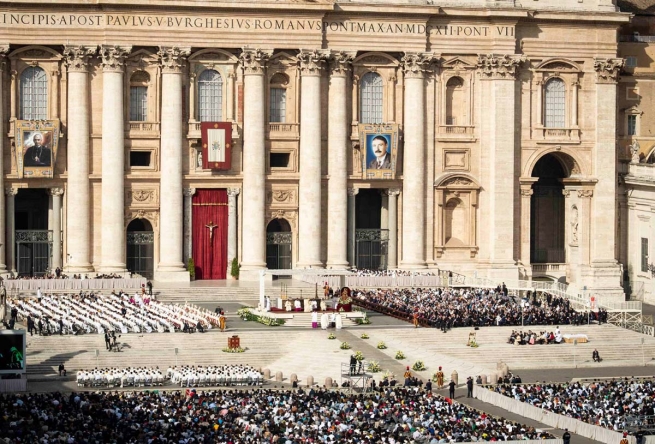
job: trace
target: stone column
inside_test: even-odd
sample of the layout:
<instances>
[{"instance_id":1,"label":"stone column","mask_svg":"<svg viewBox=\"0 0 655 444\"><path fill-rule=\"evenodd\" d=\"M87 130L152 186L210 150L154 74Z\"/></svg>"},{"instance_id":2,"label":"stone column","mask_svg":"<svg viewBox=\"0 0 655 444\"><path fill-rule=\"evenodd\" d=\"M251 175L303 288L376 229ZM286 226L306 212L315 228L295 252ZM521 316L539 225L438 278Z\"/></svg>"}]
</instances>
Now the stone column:
<instances>
[{"instance_id":1,"label":"stone column","mask_svg":"<svg viewBox=\"0 0 655 444\"><path fill-rule=\"evenodd\" d=\"M192 208L192 196L196 193L196 188L184 188L183 192L184 196L184 236L183 261L187 265L190 257L191 259L193 253L192 248L192 229L193 225Z\"/></svg>"},{"instance_id":2,"label":"stone column","mask_svg":"<svg viewBox=\"0 0 655 444\"><path fill-rule=\"evenodd\" d=\"M577 80L571 84L572 91L571 106L571 125L574 129L578 127L578 89L580 84Z\"/></svg>"},{"instance_id":3,"label":"stone column","mask_svg":"<svg viewBox=\"0 0 655 444\"><path fill-rule=\"evenodd\" d=\"M227 81L226 102L227 106L226 107L226 121L231 121L235 120L234 117L234 87L236 76L235 72L230 71L227 76Z\"/></svg>"},{"instance_id":4,"label":"stone column","mask_svg":"<svg viewBox=\"0 0 655 444\"><path fill-rule=\"evenodd\" d=\"M524 59L520 56L491 54L478 57L478 67L482 82L483 97L490 102L483 102L489 108L483 115L481 128L482 150L486 152L487 170L481 187L490 191L480 201L485 210L481 216L488 228L484 230L485 234L486 254L490 263L489 277L500 279L518 279L514 245L518 241L515 222L518 215L519 196L517 184L516 155L516 93L516 81L517 69Z\"/></svg>"},{"instance_id":5,"label":"stone column","mask_svg":"<svg viewBox=\"0 0 655 444\"><path fill-rule=\"evenodd\" d=\"M90 260L91 256L91 197L89 177L90 151L89 145L90 133L89 83L88 60L96 51L96 46L71 46L64 46L64 54L68 68L68 122L67 147L67 168L68 172L67 191L67 199L66 236L68 260L66 266L67 272L72 273L88 272L93 270Z\"/></svg>"},{"instance_id":6,"label":"stone column","mask_svg":"<svg viewBox=\"0 0 655 444\"><path fill-rule=\"evenodd\" d=\"M520 187L521 201L521 205L520 209L521 213L520 234L520 259L522 264L525 269L528 276L531 277L531 231L531 197L533 193L532 185L533 181L529 183L521 183Z\"/></svg>"},{"instance_id":7,"label":"stone column","mask_svg":"<svg viewBox=\"0 0 655 444\"><path fill-rule=\"evenodd\" d=\"M397 211L397 198L400 193L400 189L387 189L388 201L388 225L389 233L388 256L388 268L393 269L397 268L398 264L397 252L398 242L397 220L398 216Z\"/></svg>"},{"instance_id":8,"label":"stone column","mask_svg":"<svg viewBox=\"0 0 655 444\"><path fill-rule=\"evenodd\" d=\"M52 232L52 260L51 265L52 271L58 267L62 268L62 259L61 224L62 216L61 212L62 208L62 197L64 192L63 188L50 188L49 190L52 200L52 224L49 228Z\"/></svg>"},{"instance_id":9,"label":"stone column","mask_svg":"<svg viewBox=\"0 0 655 444\"><path fill-rule=\"evenodd\" d=\"M343 52L333 52L330 59L329 101L328 106L328 202L329 214L327 218L328 229L327 254L327 267L334 269L345 269L348 265L348 210L347 187L348 174L347 167L349 124L347 118L347 77L350 72L354 54Z\"/></svg>"},{"instance_id":10,"label":"stone column","mask_svg":"<svg viewBox=\"0 0 655 444\"><path fill-rule=\"evenodd\" d=\"M5 197L4 193L0 193L0 211L4 212L0 214L0 275L7 271L6 253L5 230ZM0 103L4 104L5 94L4 87L4 73L7 62L5 58L9 50L9 45L0 45ZM3 134L0 138L0 153L4 153L4 148L5 134L9 131L5 127L5 121L4 106L0 106L0 134ZM0 190L4 189L4 156L0 156Z\"/></svg>"},{"instance_id":11,"label":"stone column","mask_svg":"<svg viewBox=\"0 0 655 444\"><path fill-rule=\"evenodd\" d=\"M125 204L124 179L125 175L124 116L124 87L123 82L125 57L131 52L131 47L102 45L100 51L102 59L103 77L102 138L101 231L102 238L101 249L101 262L100 271L104 273L122 273L126 271L124 213Z\"/></svg>"},{"instance_id":12,"label":"stone column","mask_svg":"<svg viewBox=\"0 0 655 444\"><path fill-rule=\"evenodd\" d=\"M242 208L243 214L248 215L243 219L242 230L242 256L241 271L245 272L244 279L254 279L259 275L256 271L266 267L265 245L266 239L265 214L265 133L266 101L264 72L266 63L272 52L255 49L245 49L240 57L244 72L244 124L243 157L243 198Z\"/></svg>"},{"instance_id":13,"label":"stone column","mask_svg":"<svg viewBox=\"0 0 655 444\"><path fill-rule=\"evenodd\" d=\"M183 85L182 72L186 58L190 53L190 48L168 47L160 47L158 52L162 69L161 149L160 208L160 238L159 261L155 278L159 280L178 281L189 281L189 276L183 261L183 175L182 171L183 155L183 108L182 91Z\"/></svg>"},{"instance_id":14,"label":"stone column","mask_svg":"<svg viewBox=\"0 0 655 444\"><path fill-rule=\"evenodd\" d=\"M405 76L404 117L404 142L403 169L404 173L403 188L403 218L402 235L403 241L402 268L413 269L426 267L425 244L425 180L426 149L425 136L425 94L424 73L430 66L433 56L429 54L417 53L405 53L402 59Z\"/></svg>"},{"instance_id":15,"label":"stone column","mask_svg":"<svg viewBox=\"0 0 655 444\"><path fill-rule=\"evenodd\" d=\"M348 188L347 192L348 194L347 204L348 216L347 238L348 248L348 261L351 266L355 266L355 259L356 225L356 196L358 193L358 188Z\"/></svg>"},{"instance_id":16,"label":"stone column","mask_svg":"<svg viewBox=\"0 0 655 444\"><path fill-rule=\"evenodd\" d=\"M321 213L321 157L322 153L321 128L321 94L320 89L321 75L327 54L321 50L301 51L297 58L301 73L300 155L299 164L300 175L299 184L299 244L297 268L312 268L322 267L321 256L321 226L322 222Z\"/></svg>"},{"instance_id":17,"label":"stone column","mask_svg":"<svg viewBox=\"0 0 655 444\"><path fill-rule=\"evenodd\" d=\"M228 194L228 231L227 254L228 263L227 267L227 275L230 276L231 268L231 263L234 258L237 258L238 252L237 234L238 230L238 223L237 212L238 214L237 197L241 193L241 188L228 188L227 192Z\"/></svg>"},{"instance_id":18,"label":"stone column","mask_svg":"<svg viewBox=\"0 0 655 444\"><path fill-rule=\"evenodd\" d=\"M6 263L8 271L15 273L16 271L15 242L15 197L18 192L17 188L6 187L5 191L6 197L6 238L7 242L6 249L7 259Z\"/></svg>"},{"instance_id":19,"label":"stone column","mask_svg":"<svg viewBox=\"0 0 655 444\"><path fill-rule=\"evenodd\" d=\"M54 69L51 73L52 82L51 80L52 89L51 108L51 113L52 119L59 119L59 100L60 78L59 79L60 73L59 69Z\"/></svg>"}]
</instances>

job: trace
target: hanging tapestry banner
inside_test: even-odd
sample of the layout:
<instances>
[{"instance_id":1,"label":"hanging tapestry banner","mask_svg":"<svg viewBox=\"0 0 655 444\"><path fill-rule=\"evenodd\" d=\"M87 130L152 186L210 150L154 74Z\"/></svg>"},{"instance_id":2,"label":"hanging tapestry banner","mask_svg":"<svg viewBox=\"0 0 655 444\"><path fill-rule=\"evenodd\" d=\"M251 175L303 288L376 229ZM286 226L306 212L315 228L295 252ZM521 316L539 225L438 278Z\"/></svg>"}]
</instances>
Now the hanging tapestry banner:
<instances>
[{"instance_id":1,"label":"hanging tapestry banner","mask_svg":"<svg viewBox=\"0 0 655 444\"><path fill-rule=\"evenodd\" d=\"M16 134L15 151L17 170L19 178L52 178L53 176L59 140L59 120L41 120L37 121L19 120L15 122Z\"/></svg>"},{"instance_id":2,"label":"hanging tapestry banner","mask_svg":"<svg viewBox=\"0 0 655 444\"><path fill-rule=\"evenodd\" d=\"M362 170L364 179L385 179L390 180L395 179L398 144L398 124L359 124L360 145L362 152Z\"/></svg>"},{"instance_id":3,"label":"hanging tapestry banner","mask_svg":"<svg viewBox=\"0 0 655 444\"><path fill-rule=\"evenodd\" d=\"M232 122L201 122L202 151L202 168L214 170L229 170L231 167L231 142Z\"/></svg>"}]
</instances>

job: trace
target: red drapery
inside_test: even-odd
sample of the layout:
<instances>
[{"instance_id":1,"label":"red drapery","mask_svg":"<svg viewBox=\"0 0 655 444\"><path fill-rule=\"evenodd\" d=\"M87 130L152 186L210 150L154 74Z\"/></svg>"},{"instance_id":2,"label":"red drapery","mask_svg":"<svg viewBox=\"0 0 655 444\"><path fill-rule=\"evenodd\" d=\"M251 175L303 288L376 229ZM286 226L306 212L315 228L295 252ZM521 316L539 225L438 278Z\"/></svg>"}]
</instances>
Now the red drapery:
<instances>
[{"instance_id":1,"label":"red drapery","mask_svg":"<svg viewBox=\"0 0 655 444\"><path fill-rule=\"evenodd\" d=\"M192 218L193 224L192 240L193 257L195 264L196 279L225 279L227 267L228 198L226 189L197 189L192 200ZM215 228L209 228L212 224Z\"/></svg>"}]
</instances>

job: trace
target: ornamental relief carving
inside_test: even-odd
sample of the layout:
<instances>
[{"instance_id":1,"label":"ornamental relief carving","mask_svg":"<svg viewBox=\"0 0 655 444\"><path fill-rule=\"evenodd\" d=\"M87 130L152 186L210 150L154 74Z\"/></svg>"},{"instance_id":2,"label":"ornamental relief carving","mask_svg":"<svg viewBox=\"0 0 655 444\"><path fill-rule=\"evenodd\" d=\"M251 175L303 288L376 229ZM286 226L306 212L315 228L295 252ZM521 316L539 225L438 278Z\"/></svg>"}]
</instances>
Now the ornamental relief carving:
<instances>
[{"instance_id":1,"label":"ornamental relief carving","mask_svg":"<svg viewBox=\"0 0 655 444\"><path fill-rule=\"evenodd\" d=\"M273 189L267 191L267 203L272 207L297 207L297 193L295 189Z\"/></svg>"},{"instance_id":2,"label":"ornamental relief carving","mask_svg":"<svg viewBox=\"0 0 655 444\"><path fill-rule=\"evenodd\" d=\"M477 64L481 78L497 79L514 78L516 77L518 66L526 61L525 56L519 55L506 55L488 54L486 55L479 55Z\"/></svg>"},{"instance_id":3,"label":"ornamental relief carving","mask_svg":"<svg viewBox=\"0 0 655 444\"><path fill-rule=\"evenodd\" d=\"M596 72L597 76L597 83L616 83L619 77L619 73L625 62L624 59L612 58L606 59L596 59L594 62L594 68Z\"/></svg>"},{"instance_id":4,"label":"ornamental relief carving","mask_svg":"<svg viewBox=\"0 0 655 444\"><path fill-rule=\"evenodd\" d=\"M158 228L159 216L159 212L154 210L142 210L144 209L136 210L131 210L127 209L124 221L126 227L132 220L137 219L147 219L152 225L154 230Z\"/></svg>"},{"instance_id":5,"label":"ornamental relief carving","mask_svg":"<svg viewBox=\"0 0 655 444\"><path fill-rule=\"evenodd\" d=\"M135 190L127 190L125 199L128 206L135 206L140 207L144 206L151 207L155 207L159 205L158 196L158 191L155 189L137 189Z\"/></svg>"}]
</instances>

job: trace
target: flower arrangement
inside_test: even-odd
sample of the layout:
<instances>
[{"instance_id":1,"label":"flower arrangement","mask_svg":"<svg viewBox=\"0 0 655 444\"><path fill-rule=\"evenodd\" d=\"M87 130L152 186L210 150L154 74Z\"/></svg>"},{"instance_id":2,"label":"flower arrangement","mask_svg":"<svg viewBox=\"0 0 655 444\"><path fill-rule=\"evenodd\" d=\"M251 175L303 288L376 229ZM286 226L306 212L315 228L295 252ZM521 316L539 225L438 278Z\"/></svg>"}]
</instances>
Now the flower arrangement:
<instances>
[{"instance_id":1,"label":"flower arrangement","mask_svg":"<svg viewBox=\"0 0 655 444\"><path fill-rule=\"evenodd\" d=\"M367 312L363 312L364 314L365 315L361 318L356 318L355 322L356 322L357 325L366 325L371 324L371 322L366 313Z\"/></svg>"},{"instance_id":2,"label":"flower arrangement","mask_svg":"<svg viewBox=\"0 0 655 444\"><path fill-rule=\"evenodd\" d=\"M426 370L426 368L423 362L424 361L418 360L413 364L412 369L415 371L422 371Z\"/></svg>"},{"instance_id":3,"label":"flower arrangement","mask_svg":"<svg viewBox=\"0 0 655 444\"><path fill-rule=\"evenodd\" d=\"M237 314L242 320L247 321L254 320L253 318L254 316L251 311L253 307L244 307L236 311Z\"/></svg>"},{"instance_id":4,"label":"flower arrangement","mask_svg":"<svg viewBox=\"0 0 655 444\"><path fill-rule=\"evenodd\" d=\"M266 316L257 316L257 321L265 325L270 326L279 326L284 324L284 320L279 319Z\"/></svg>"},{"instance_id":5,"label":"flower arrangement","mask_svg":"<svg viewBox=\"0 0 655 444\"><path fill-rule=\"evenodd\" d=\"M361 351L358 351L354 354L354 358L358 361L363 361L365 357Z\"/></svg>"},{"instance_id":6,"label":"flower arrangement","mask_svg":"<svg viewBox=\"0 0 655 444\"><path fill-rule=\"evenodd\" d=\"M331 340L337 339L336 338L336 336L332 333L331 333L328 335L328 339Z\"/></svg>"},{"instance_id":7,"label":"flower arrangement","mask_svg":"<svg viewBox=\"0 0 655 444\"><path fill-rule=\"evenodd\" d=\"M382 341L381 341L377 344L377 348L380 349L385 349L387 348L386 344Z\"/></svg>"},{"instance_id":8,"label":"flower arrangement","mask_svg":"<svg viewBox=\"0 0 655 444\"><path fill-rule=\"evenodd\" d=\"M362 339L369 339L369 336L365 333L364 333L359 337Z\"/></svg>"},{"instance_id":9,"label":"flower arrangement","mask_svg":"<svg viewBox=\"0 0 655 444\"><path fill-rule=\"evenodd\" d=\"M376 373L381 371L381 367L379 363L376 361L370 361L367 367L367 370L372 373Z\"/></svg>"},{"instance_id":10,"label":"flower arrangement","mask_svg":"<svg viewBox=\"0 0 655 444\"><path fill-rule=\"evenodd\" d=\"M345 350L347 350L351 348L351 346L346 342L342 342L340 346L340 349Z\"/></svg>"},{"instance_id":11,"label":"flower arrangement","mask_svg":"<svg viewBox=\"0 0 655 444\"><path fill-rule=\"evenodd\" d=\"M277 326L284 325L285 321L281 319L274 318L267 316L260 316L252 313L252 307L245 307L236 311L238 316L245 321L255 321L268 326Z\"/></svg>"},{"instance_id":12,"label":"flower arrangement","mask_svg":"<svg viewBox=\"0 0 655 444\"><path fill-rule=\"evenodd\" d=\"M405 359L406 357L402 351L397 351L395 357L395 359L400 360Z\"/></svg>"},{"instance_id":13,"label":"flower arrangement","mask_svg":"<svg viewBox=\"0 0 655 444\"><path fill-rule=\"evenodd\" d=\"M222 351L226 353L243 353L247 350L246 349L241 347L235 348L229 348L227 347L222 349Z\"/></svg>"},{"instance_id":14,"label":"flower arrangement","mask_svg":"<svg viewBox=\"0 0 655 444\"><path fill-rule=\"evenodd\" d=\"M386 379L391 380L395 379L395 375L388 370L386 370L383 374L383 379Z\"/></svg>"}]
</instances>

